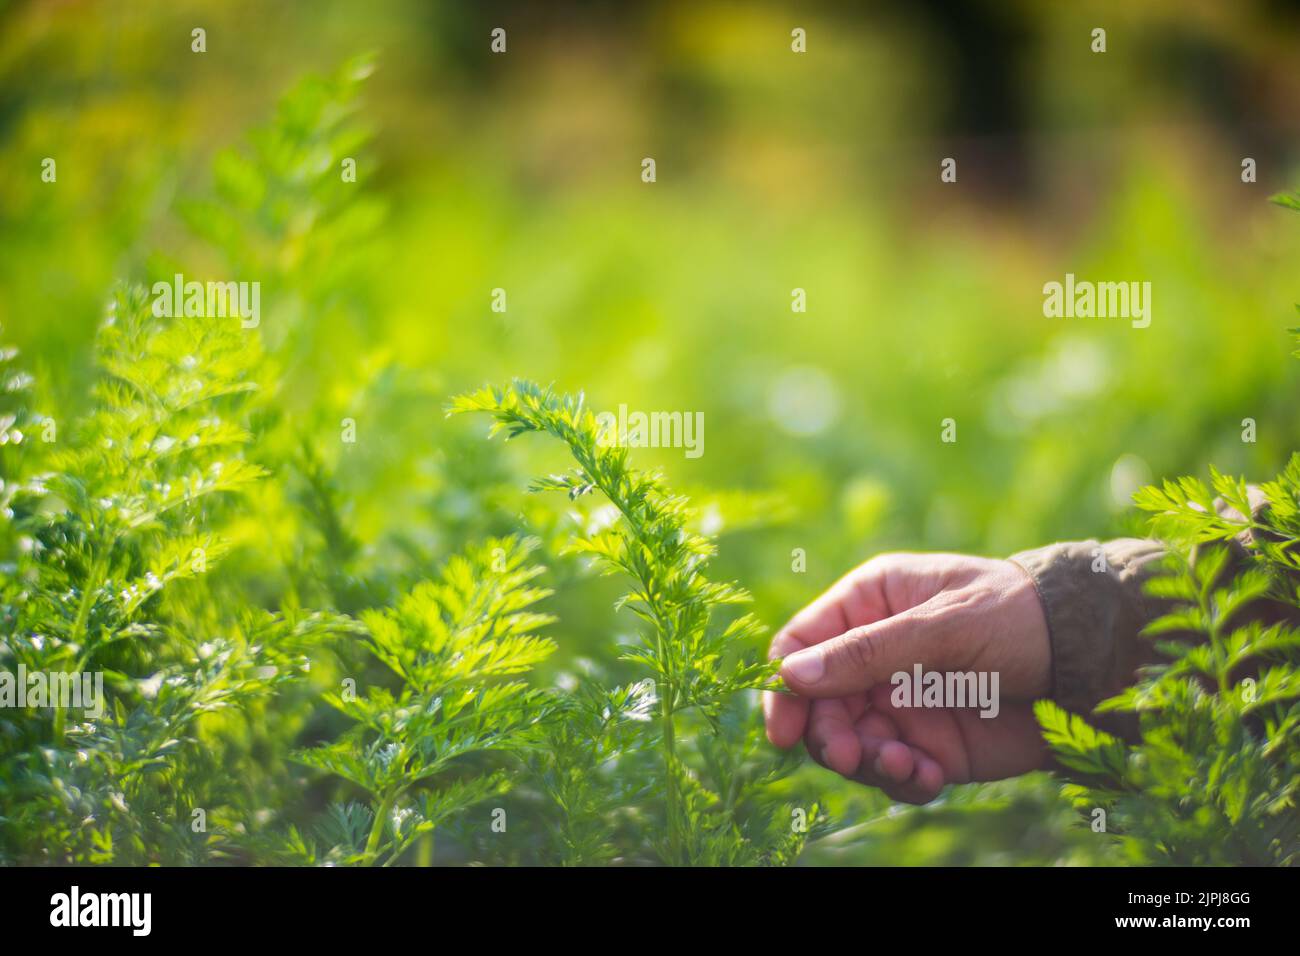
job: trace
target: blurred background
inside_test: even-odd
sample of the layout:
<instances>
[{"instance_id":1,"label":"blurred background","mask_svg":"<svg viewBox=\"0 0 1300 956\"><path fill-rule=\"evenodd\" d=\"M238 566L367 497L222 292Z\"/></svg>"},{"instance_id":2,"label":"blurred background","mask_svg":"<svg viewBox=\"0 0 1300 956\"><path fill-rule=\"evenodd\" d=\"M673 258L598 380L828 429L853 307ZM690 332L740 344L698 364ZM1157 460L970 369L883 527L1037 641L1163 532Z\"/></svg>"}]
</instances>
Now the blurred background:
<instances>
[{"instance_id":1,"label":"blurred background","mask_svg":"<svg viewBox=\"0 0 1300 956\"><path fill-rule=\"evenodd\" d=\"M443 419L449 395L517 375L586 394L593 407L704 412L704 455L646 449L636 456L696 498L720 539L718 574L745 582L773 627L854 564L886 549L952 549L1000 556L1051 541L1140 530L1127 502L1141 483L1217 465L1252 477L1275 471L1297 445L1297 368L1286 332L1300 297L1300 225L1266 198L1300 182L1300 4L1260 0L1116 2L727 3L251 2L0 0L0 336L24 352L51 415L70 420L85 403L101 306L115 280L223 277L262 281L262 334L284 373L275 401L342 501L348 543L315 540L267 490L246 541L267 604L305 586L271 558L285 554L358 581L416 575L472 537L521 527L557 538L572 518L561 504L524 495L527 475L562 464L552 448L482 442L483 423ZM1110 860L1044 777L951 791L938 806L907 810L810 766L793 784L819 793L845 831L807 851L810 863L1078 863ZM556 558L558 669L598 652L632 624L611 610L615 588ZM348 116L304 112L306 153L263 134L284 91L370 52L374 68ZM1152 283L1151 327L1134 330L1125 319L1045 319L1042 286L1070 272L1080 279ZM250 155L277 169L290 198L271 201L250 172ZM356 156L358 183L340 182L338 156ZM489 53L489 33L506 29L507 53ZM358 423L355 445L338 440L344 416ZM939 181L944 157L957 159L957 183ZM43 158L57 159L57 183L41 182ZM642 158L656 159L657 182L641 182ZM807 53L791 53L793 28L806 30ZM807 312L791 312L792 289L806 290ZM957 421L958 441L940 441L943 419ZM206 30L206 53L191 52L192 29ZM1242 419L1257 421L1257 442L1242 442ZM507 290L507 312L491 311L494 288ZM1091 52L1096 27L1106 29L1106 53ZM1241 181L1248 156L1259 181Z\"/></svg>"}]
</instances>

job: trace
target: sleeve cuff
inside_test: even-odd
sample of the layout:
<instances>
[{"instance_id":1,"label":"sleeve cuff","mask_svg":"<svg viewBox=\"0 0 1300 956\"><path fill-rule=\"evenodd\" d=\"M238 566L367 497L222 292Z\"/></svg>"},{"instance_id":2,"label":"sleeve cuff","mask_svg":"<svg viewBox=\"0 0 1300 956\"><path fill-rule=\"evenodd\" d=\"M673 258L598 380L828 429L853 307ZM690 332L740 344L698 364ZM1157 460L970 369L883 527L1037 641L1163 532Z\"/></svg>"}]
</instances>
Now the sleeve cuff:
<instances>
[{"instance_id":1,"label":"sleeve cuff","mask_svg":"<svg viewBox=\"0 0 1300 956\"><path fill-rule=\"evenodd\" d=\"M1141 586L1165 551L1158 543L1143 539L1120 539L1103 543L1095 540L1055 544L1017 553L1010 558L1031 576L1042 604L1048 628L1051 651L1051 698L1066 709L1088 715L1100 701L1114 694L1132 681L1137 668L1151 660L1151 647L1139 636L1142 628L1161 611L1158 602L1144 594Z\"/></svg>"}]
</instances>

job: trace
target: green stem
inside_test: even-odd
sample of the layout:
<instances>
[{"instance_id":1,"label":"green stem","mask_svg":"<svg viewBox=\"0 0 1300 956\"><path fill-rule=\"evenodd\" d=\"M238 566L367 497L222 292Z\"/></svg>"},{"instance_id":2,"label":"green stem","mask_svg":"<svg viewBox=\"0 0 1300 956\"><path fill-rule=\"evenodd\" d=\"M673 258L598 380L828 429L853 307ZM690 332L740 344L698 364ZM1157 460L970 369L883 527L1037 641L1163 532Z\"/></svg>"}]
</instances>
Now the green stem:
<instances>
[{"instance_id":1,"label":"green stem","mask_svg":"<svg viewBox=\"0 0 1300 956\"><path fill-rule=\"evenodd\" d=\"M663 670L672 665L664 644L671 638L670 612L656 598L656 581L641 578L640 582L655 622L657 657L661 667L659 679L661 734L666 776L666 819L669 841L669 865L681 865L682 841L678 783L676 779L678 768L675 739L674 706L674 689L671 676ZM580 446L566 435L558 434L569 445L579 465L589 478L614 505L631 527L633 538L653 553L654 549L630 501L620 493L617 484L611 485L599 477L600 471L594 458L581 452Z\"/></svg>"},{"instance_id":2,"label":"green stem","mask_svg":"<svg viewBox=\"0 0 1300 956\"><path fill-rule=\"evenodd\" d=\"M63 708L56 706L54 712L53 735L53 742L56 747L61 746L64 740L66 723L65 712Z\"/></svg>"},{"instance_id":3,"label":"green stem","mask_svg":"<svg viewBox=\"0 0 1300 956\"><path fill-rule=\"evenodd\" d=\"M417 846L416 866L426 868L432 866L434 861L435 839L435 835L432 831L422 837Z\"/></svg>"},{"instance_id":4,"label":"green stem","mask_svg":"<svg viewBox=\"0 0 1300 956\"><path fill-rule=\"evenodd\" d=\"M659 672L661 735L666 774L666 819L669 842L669 865L682 864L682 822L679 787L676 777L679 767L675 743L673 663L666 646L675 631L671 607L665 607L658 595L652 569L649 578L638 574L655 626ZM638 516L634 503L622 494L618 483L605 480L596 455L586 451L579 436L566 429L543 423L543 427L567 444L585 475L614 505L630 526L633 539L654 556L656 549Z\"/></svg>"},{"instance_id":5,"label":"green stem","mask_svg":"<svg viewBox=\"0 0 1300 956\"><path fill-rule=\"evenodd\" d=\"M373 866L377 857L384 824L391 810L396 794L391 794L383 798L376 812L363 854L362 865Z\"/></svg>"},{"instance_id":6,"label":"green stem","mask_svg":"<svg viewBox=\"0 0 1300 956\"><path fill-rule=\"evenodd\" d=\"M1201 591L1200 600L1201 610L1209 623L1208 628L1209 644L1220 696L1227 697L1229 690L1229 669L1226 649L1223 644L1221 623L1218 613L1208 592L1212 583Z\"/></svg>"},{"instance_id":7,"label":"green stem","mask_svg":"<svg viewBox=\"0 0 1300 956\"><path fill-rule=\"evenodd\" d=\"M675 732L671 684L660 688L662 737L666 774L666 817L669 837L670 865L679 865L681 861L681 841L676 774L678 767L675 746Z\"/></svg>"},{"instance_id":8,"label":"green stem","mask_svg":"<svg viewBox=\"0 0 1300 956\"><path fill-rule=\"evenodd\" d=\"M76 616L70 631L71 642L79 648L77 665L78 669L87 658L85 645L89 616L93 607L95 596L107 571L107 557L101 554L93 563L84 585ZM53 735L54 746L61 746L64 740L66 724L66 714L64 708L56 707L54 712Z\"/></svg>"}]
</instances>

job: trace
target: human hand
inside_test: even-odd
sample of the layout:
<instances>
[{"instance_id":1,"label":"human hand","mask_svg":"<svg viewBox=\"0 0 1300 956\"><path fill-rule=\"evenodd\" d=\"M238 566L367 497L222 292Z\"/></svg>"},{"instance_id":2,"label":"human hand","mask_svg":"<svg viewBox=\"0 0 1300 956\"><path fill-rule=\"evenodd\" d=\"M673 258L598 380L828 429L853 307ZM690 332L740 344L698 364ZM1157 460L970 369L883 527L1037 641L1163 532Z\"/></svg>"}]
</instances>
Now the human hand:
<instances>
[{"instance_id":1,"label":"human hand","mask_svg":"<svg viewBox=\"0 0 1300 956\"><path fill-rule=\"evenodd\" d=\"M766 692L764 702L768 738L778 747L789 748L802 739L815 760L841 775L882 789L894 799L912 803L928 803L946 784L1005 778L1047 765L1047 751L1030 705L1050 688L1050 649L1045 615L1029 574L1013 562L951 554L894 553L877 556L846 575L790 621L773 639L769 656L783 659L781 674L791 693ZM901 671L911 675L916 663L927 672L996 672L1002 701L996 717L981 717L976 709L901 707L891 702L891 675Z\"/></svg>"}]
</instances>

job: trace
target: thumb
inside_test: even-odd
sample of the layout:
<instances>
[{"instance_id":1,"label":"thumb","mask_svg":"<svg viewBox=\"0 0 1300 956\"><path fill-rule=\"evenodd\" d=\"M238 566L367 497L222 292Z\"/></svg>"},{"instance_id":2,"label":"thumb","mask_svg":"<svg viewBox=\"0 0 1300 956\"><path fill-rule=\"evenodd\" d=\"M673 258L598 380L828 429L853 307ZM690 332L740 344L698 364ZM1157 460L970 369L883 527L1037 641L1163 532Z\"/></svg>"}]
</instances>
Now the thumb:
<instances>
[{"instance_id":1,"label":"thumb","mask_svg":"<svg viewBox=\"0 0 1300 956\"><path fill-rule=\"evenodd\" d=\"M864 691L877 684L888 682L892 674L901 670L910 671L916 662L930 668L943 668L951 617L940 615L938 608L924 604L891 617L857 627L829 640L785 657L781 669L781 675L789 689L803 696L818 698L833 698Z\"/></svg>"}]
</instances>

